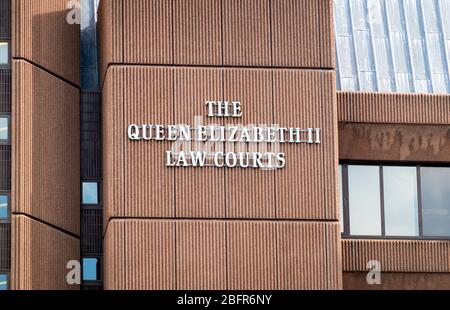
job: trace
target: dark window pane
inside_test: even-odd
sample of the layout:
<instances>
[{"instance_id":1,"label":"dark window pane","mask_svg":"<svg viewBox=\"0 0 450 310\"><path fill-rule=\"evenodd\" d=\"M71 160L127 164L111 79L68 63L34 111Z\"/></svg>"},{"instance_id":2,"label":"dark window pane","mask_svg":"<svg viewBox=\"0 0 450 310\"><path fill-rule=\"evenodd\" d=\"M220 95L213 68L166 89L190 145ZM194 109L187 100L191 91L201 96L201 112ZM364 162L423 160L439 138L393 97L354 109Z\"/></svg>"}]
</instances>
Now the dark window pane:
<instances>
[{"instance_id":1,"label":"dark window pane","mask_svg":"<svg viewBox=\"0 0 450 310\"><path fill-rule=\"evenodd\" d=\"M83 182L82 187L82 203L85 204L97 204L99 203L98 194L98 183L96 182Z\"/></svg>"},{"instance_id":2,"label":"dark window pane","mask_svg":"<svg viewBox=\"0 0 450 310\"><path fill-rule=\"evenodd\" d=\"M92 281L99 280L99 272L98 267L99 269L98 259L96 258L83 258L83 280L86 281Z\"/></svg>"},{"instance_id":3,"label":"dark window pane","mask_svg":"<svg viewBox=\"0 0 450 310\"><path fill-rule=\"evenodd\" d=\"M350 235L381 235L381 216L380 197L379 166L372 166L348 165L349 199Z\"/></svg>"},{"instance_id":4,"label":"dark window pane","mask_svg":"<svg viewBox=\"0 0 450 310\"><path fill-rule=\"evenodd\" d=\"M443 168L421 167L421 190L422 194L423 224L423 230L424 236L450 236L450 168Z\"/></svg>"},{"instance_id":5,"label":"dark window pane","mask_svg":"<svg viewBox=\"0 0 450 310\"><path fill-rule=\"evenodd\" d=\"M0 274L0 291L5 290L9 289L8 288L8 278L6 274Z\"/></svg>"},{"instance_id":6,"label":"dark window pane","mask_svg":"<svg viewBox=\"0 0 450 310\"><path fill-rule=\"evenodd\" d=\"M383 171L384 199L385 215L385 232L387 236L419 236L418 213L417 177L416 167L394 167L384 166Z\"/></svg>"},{"instance_id":7,"label":"dark window pane","mask_svg":"<svg viewBox=\"0 0 450 310\"><path fill-rule=\"evenodd\" d=\"M6 195L0 195L0 219L4 219L8 218L8 196Z\"/></svg>"}]
</instances>

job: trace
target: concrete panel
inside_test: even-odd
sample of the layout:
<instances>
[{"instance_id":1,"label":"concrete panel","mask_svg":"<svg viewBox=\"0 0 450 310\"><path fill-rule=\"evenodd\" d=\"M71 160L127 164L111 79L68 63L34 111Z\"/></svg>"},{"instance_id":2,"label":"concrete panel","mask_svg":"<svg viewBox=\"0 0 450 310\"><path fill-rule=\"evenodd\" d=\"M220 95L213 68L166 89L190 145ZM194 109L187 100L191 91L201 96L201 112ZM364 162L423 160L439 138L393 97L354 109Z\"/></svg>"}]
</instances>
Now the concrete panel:
<instances>
[{"instance_id":1,"label":"concrete panel","mask_svg":"<svg viewBox=\"0 0 450 310\"><path fill-rule=\"evenodd\" d=\"M448 259L450 256L450 242L446 241L430 240L376 240L342 239L342 262L344 271L363 271L367 270L367 263L371 260L376 260L380 262L382 271L391 272L450 272L450 262Z\"/></svg>"},{"instance_id":2,"label":"concrete panel","mask_svg":"<svg viewBox=\"0 0 450 310\"><path fill-rule=\"evenodd\" d=\"M334 74L330 72L281 70L174 68L143 66L114 66L107 76L103 98L103 119L105 180L104 184L106 220L112 217L186 217L267 218L271 217L295 219L337 219L337 191L336 108L333 94L334 86ZM200 115L208 122L205 101L220 95L222 78L224 85L224 95L242 101L245 117L233 122L277 124L282 127L321 128L321 144L283 144L279 148L286 153L287 168L276 171L250 171L242 168L224 172L217 168L211 169L188 168L184 170L165 167L165 151L172 148L173 144L167 141L161 142L129 141L126 136L126 129L129 124L175 124L181 121L194 125L193 116ZM221 180L229 194L225 204ZM194 186L195 181L207 187ZM208 188L218 193L212 196ZM263 208L259 203L264 199Z\"/></svg>"},{"instance_id":3,"label":"concrete panel","mask_svg":"<svg viewBox=\"0 0 450 310\"><path fill-rule=\"evenodd\" d=\"M224 59L223 61L224 65L271 66L271 59L270 6L268 1L240 0L222 0L223 32Z\"/></svg>"},{"instance_id":4,"label":"concrete panel","mask_svg":"<svg viewBox=\"0 0 450 310\"><path fill-rule=\"evenodd\" d=\"M386 93L344 92L337 92L338 112L338 121L341 123L349 123L414 124L441 125L450 125L450 96L443 94L418 94Z\"/></svg>"},{"instance_id":5,"label":"concrete panel","mask_svg":"<svg viewBox=\"0 0 450 310\"><path fill-rule=\"evenodd\" d=\"M68 0L42 0L38 1L20 0L12 1L12 9L14 13L12 15L12 36L13 40L12 49L12 54L13 58L23 58L71 82L76 85L79 85L80 77L80 67L79 63L80 55L80 28L79 24L69 24L67 21L67 16L70 10L67 8Z\"/></svg>"},{"instance_id":6,"label":"concrete panel","mask_svg":"<svg viewBox=\"0 0 450 310\"><path fill-rule=\"evenodd\" d=\"M344 272L343 276L344 290L446 290L450 289L450 273L398 273L394 272L386 273L385 272L381 274L381 285L369 285L366 280L367 273L363 272Z\"/></svg>"},{"instance_id":7,"label":"concrete panel","mask_svg":"<svg viewBox=\"0 0 450 310\"><path fill-rule=\"evenodd\" d=\"M271 127L274 123L273 86L273 72L268 70L248 69L233 69L224 71L224 97L228 100L239 100L243 106L242 117L225 119L225 123L230 125ZM225 174L225 188L227 192L227 217L232 218L274 218L276 213L276 193L274 176L280 171L256 169L245 170L239 169L226 169ZM240 152L271 151L272 147L268 144L255 145L242 142L236 143L226 143L225 151L230 152Z\"/></svg>"},{"instance_id":8,"label":"concrete panel","mask_svg":"<svg viewBox=\"0 0 450 310\"><path fill-rule=\"evenodd\" d=\"M193 1L177 0L173 2L173 25L174 29L173 33L174 51L174 63L181 64L213 65L222 63L223 56L222 49L222 0L199 0Z\"/></svg>"},{"instance_id":9,"label":"concrete panel","mask_svg":"<svg viewBox=\"0 0 450 310\"><path fill-rule=\"evenodd\" d=\"M338 250L339 231L337 223L259 221L167 220L130 219L110 220L105 236L105 271L105 289L289 289L340 289L342 284L340 256Z\"/></svg>"},{"instance_id":10,"label":"concrete panel","mask_svg":"<svg viewBox=\"0 0 450 310\"><path fill-rule=\"evenodd\" d=\"M227 259L226 254L227 249L226 238L226 224L222 221L178 221L175 223L176 229L176 256L177 266L176 270L177 276L177 289L195 290L210 289L214 290L227 288L227 267L226 263Z\"/></svg>"},{"instance_id":11,"label":"concrete panel","mask_svg":"<svg viewBox=\"0 0 450 310\"><path fill-rule=\"evenodd\" d=\"M450 161L450 126L446 125L421 125L385 124L341 123L339 126L339 159L346 160L398 161L425 162L441 162L445 163Z\"/></svg>"},{"instance_id":12,"label":"concrete panel","mask_svg":"<svg viewBox=\"0 0 450 310\"><path fill-rule=\"evenodd\" d=\"M335 61L333 20L333 6L332 1L324 0L269 0L271 6L272 50L273 65L282 67L325 68L335 68Z\"/></svg>"},{"instance_id":13,"label":"concrete panel","mask_svg":"<svg viewBox=\"0 0 450 310\"><path fill-rule=\"evenodd\" d=\"M147 289L160 290L176 289L176 258L175 233L175 223L171 221L127 220L113 220L108 223L107 231L105 235L104 246L104 289L116 289L121 290L126 289L143 290Z\"/></svg>"},{"instance_id":14,"label":"concrete panel","mask_svg":"<svg viewBox=\"0 0 450 310\"><path fill-rule=\"evenodd\" d=\"M226 216L225 201L225 170L206 167L201 169L188 167L181 169L174 168L175 180L175 212L177 217L222 218ZM223 96L223 73L219 70L208 68L185 68L174 71L174 124L184 124L193 126L197 122L202 125L223 125L223 120L216 117L207 117L205 102L209 100L221 100ZM181 150L212 151L217 148L223 149L223 143L186 142L177 144Z\"/></svg>"},{"instance_id":15,"label":"concrete panel","mask_svg":"<svg viewBox=\"0 0 450 310\"><path fill-rule=\"evenodd\" d=\"M12 215L12 245L11 254L12 258L11 275L11 288L14 290L66 290L71 289L75 290L79 289L79 285L69 285L66 280L67 271L66 264L71 260L80 260L80 254L79 239L23 215Z\"/></svg>"},{"instance_id":16,"label":"concrete panel","mask_svg":"<svg viewBox=\"0 0 450 310\"><path fill-rule=\"evenodd\" d=\"M79 93L78 89L23 60L13 60L13 91L12 154L12 212L26 214L76 234L79 234L80 182Z\"/></svg>"},{"instance_id":17,"label":"concrete panel","mask_svg":"<svg viewBox=\"0 0 450 310\"><path fill-rule=\"evenodd\" d=\"M275 184L277 196L277 218L286 218L331 219L338 219L337 210L337 132L336 105L334 92L335 84L335 75L331 72L296 70L275 70L274 75L274 81L273 85L274 99L275 122L281 127L321 128L321 144L307 145L290 144L282 146L287 158L287 167L275 174Z\"/></svg>"},{"instance_id":18,"label":"concrete panel","mask_svg":"<svg viewBox=\"0 0 450 310\"><path fill-rule=\"evenodd\" d=\"M302 1L286 0L269 1L265 0L177 0L172 2L163 0L102 0L99 6L99 23L101 80L104 80L107 67L111 64L134 64L240 66L264 66L306 68L334 68L334 48L332 14L332 0L306 0Z\"/></svg>"}]
</instances>

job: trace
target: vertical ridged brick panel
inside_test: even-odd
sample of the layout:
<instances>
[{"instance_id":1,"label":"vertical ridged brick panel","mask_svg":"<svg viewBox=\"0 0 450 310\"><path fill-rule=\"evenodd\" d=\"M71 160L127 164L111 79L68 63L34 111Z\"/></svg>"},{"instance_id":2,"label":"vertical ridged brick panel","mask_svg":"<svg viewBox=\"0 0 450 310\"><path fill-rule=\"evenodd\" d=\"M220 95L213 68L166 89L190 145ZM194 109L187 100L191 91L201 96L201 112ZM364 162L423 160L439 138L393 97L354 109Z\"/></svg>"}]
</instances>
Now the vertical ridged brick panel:
<instances>
[{"instance_id":1,"label":"vertical ridged brick panel","mask_svg":"<svg viewBox=\"0 0 450 310\"><path fill-rule=\"evenodd\" d=\"M174 63L181 64L189 64L208 65L221 64L222 60L222 33L221 0L198 0L194 1L178 0L173 1L174 41Z\"/></svg>"},{"instance_id":2,"label":"vertical ridged brick panel","mask_svg":"<svg viewBox=\"0 0 450 310\"><path fill-rule=\"evenodd\" d=\"M118 289L124 289L124 279L126 279L125 268L123 268L125 265L125 227L126 221L120 220L115 220L109 222L106 228L107 233L104 234L103 256L104 254L103 263L103 283L105 289L111 288Z\"/></svg>"},{"instance_id":3,"label":"vertical ridged brick panel","mask_svg":"<svg viewBox=\"0 0 450 310\"><path fill-rule=\"evenodd\" d=\"M79 234L80 176L80 154L79 139L80 135L79 120L79 93L78 89L38 68L25 61L19 60L13 60L13 112L12 133L12 195L11 204L13 213L23 213L64 229L75 234Z\"/></svg>"},{"instance_id":4,"label":"vertical ridged brick panel","mask_svg":"<svg viewBox=\"0 0 450 310\"><path fill-rule=\"evenodd\" d=\"M123 10L122 0L105 0L100 2L101 8L98 12L98 41L99 49L101 52L99 59L100 82L104 80L107 68L111 64L123 62L123 29L122 8Z\"/></svg>"},{"instance_id":5,"label":"vertical ridged brick panel","mask_svg":"<svg viewBox=\"0 0 450 310\"><path fill-rule=\"evenodd\" d=\"M238 100L242 103L242 117L225 119L225 124L230 125L271 127L274 122L273 113L273 95L272 84L273 72L268 70L246 69L226 69L224 73L224 98L229 101ZM252 169L241 169L226 169L226 181L225 185L227 193L227 218L274 218L276 205L275 198L274 177L276 173L274 170ZM270 144L249 144L245 142L237 143L226 143L226 152L261 152L272 151Z\"/></svg>"},{"instance_id":6,"label":"vertical ridged brick panel","mask_svg":"<svg viewBox=\"0 0 450 310\"><path fill-rule=\"evenodd\" d=\"M270 16L269 1L241 0L222 0L223 14L222 12L223 28L224 65L271 66L271 51L270 40L271 36L270 29Z\"/></svg>"},{"instance_id":7,"label":"vertical ridged brick panel","mask_svg":"<svg viewBox=\"0 0 450 310\"><path fill-rule=\"evenodd\" d=\"M174 216L174 170L165 166L165 152L170 149L171 143L167 141L130 141L127 137L127 125L132 124L173 124L173 70L165 68L133 67L118 67L111 68L106 82L108 90L103 94L103 109L104 165L105 181L103 186L105 193L106 216L134 216L167 217Z\"/></svg>"},{"instance_id":8,"label":"vertical ridged brick panel","mask_svg":"<svg viewBox=\"0 0 450 310\"><path fill-rule=\"evenodd\" d=\"M176 285L175 272L176 274L175 223L171 221L116 220L110 222L105 237L105 249L104 254L105 266L104 285L105 289L131 289L148 290L155 289L164 290L175 289Z\"/></svg>"},{"instance_id":9,"label":"vertical ridged brick panel","mask_svg":"<svg viewBox=\"0 0 450 310\"><path fill-rule=\"evenodd\" d=\"M224 69L174 68L143 66L114 66L107 76L103 105L104 149L106 220L112 216L167 217L185 217L274 218L305 219L337 219L337 197L335 185L337 181L336 122L333 73L310 71L282 70L246 70ZM239 97L243 104L244 117L237 120L225 120L225 122L242 122L247 126L251 119L261 123L277 124L281 126L321 128L321 144L282 144L279 149L287 154L287 167L278 171L250 171L253 169L236 169L226 172L217 168L196 168L176 169L166 167L166 151L172 149L173 143L166 141L129 141L126 135L127 125L132 124L171 124L181 122L194 126L193 116L200 114L207 124L205 101L210 96L220 96L221 84L221 75L223 73L224 97ZM225 186L229 193L224 211L223 177L226 173ZM210 190L217 190L217 195L210 195ZM256 191L247 190L251 185ZM275 204L275 190L278 198Z\"/></svg>"},{"instance_id":10,"label":"vertical ridged brick panel","mask_svg":"<svg viewBox=\"0 0 450 310\"><path fill-rule=\"evenodd\" d=\"M266 289L337 289L341 287L341 258L338 245L339 235L339 225L335 223L301 222L245 221L177 220L122 219L110 221L105 237L105 289Z\"/></svg>"},{"instance_id":11,"label":"vertical ridged brick panel","mask_svg":"<svg viewBox=\"0 0 450 310\"><path fill-rule=\"evenodd\" d=\"M368 271L367 264L370 260L376 260L380 262L382 271L391 272L450 272L450 241L428 241L406 240L370 240L342 239L342 255L343 271Z\"/></svg>"},{"instance_id":12,"label":"vertical ridged brick panel","mask_svg":"<svg viewBox=\"0 0 450 310\"><path fill-rule=\"evenodd\" d=\"M69 270L65 266L71 260L80 260L80 254L79 239L73 237L42 223L22 215L12 215L12 249L11 288L15 290L50 290L73 289L79 289L79 285L69 285L66 281L66 275Z\"/></svg>"},{"instance_id":13,"label":"vertical ridged brick panel","mask_svg":"<svg viewBox=\"0 0 450 310\"><path fill-rule=\"evenodd\" d=\"M446 125L450 124L450 96L446 95L430 94L408 94L386 93L340 92L339 92L337 93L338 109L338 118L339 122L347 123L382 123L405 124L425 124Z\"/></svg>"},{"instance_id":14,"label":"vertical ridged brick panel","mask_svg":"<svg viewBox=\"0 0 450 310\"><path fill-rule=\"evenodd\" d=\"M332 1L322 0L271 0L273 39L272 45L273 53L273 65L283 67L309 67L334 68L334 49L332 21Z\"/></svg>"},{"instance_id":15,"label":"vertical ridged brick panel","mask_svg":"<svg viewBox=\"0 0 450 310\"><path fill-rule=\"evenodd\" d=\"M108 75L108 77L105 81L104 89L102 93L102 118L101 122L102 126L102 148L103 180L102 196L104 208L103 212L104 218L108 218L112 215L118 213L119 206L123 206L123 187L119 185L119 180L123 180L123 169L120 168L112 169L112 167L120 167L119 162L123 163L121 148L123 147L124 131L123 124L117 118L119 114L118 110L119 106L118 102L122 101L122 97L118 97L118 92L121 88L120 82L116 80L121 76L117 67L113 67ZM102 226L106 229L106 223Z\"/></svg>"},{"instance_id":16,"label":"vertical ridged brick panel","mask_svg":"<svg viewBox=\"0 0 450 310\"><path fill-rule=\"evenodd\" d=\"M175 201L177 217L197 217L222 218L226 216L225 205L225 171L211 167L198 168L189 167L181 169L174 167L175 179ZM181 68L174 71L174 112L175 124L181 124L194 126L196 122L195 117L198 117L199 125L222 125L223 119L206 116L207 109L205 102L211 100L221 100L223 95L223 84L222 71L208 68L203 69L195 68ZM197 142L192 141L172 144L167 150L182 151L204 151L211 152L215 150L223 151L223 143Z\"/></svg>"},{"instance_id":17,"label":"vertical ridged brick panel","mask_svg":"<svg viewBox=\"0 0 450 310\"><path fill-rule=\"evenodd\" d=\"M161 0L154 0L150 1L146 0L121 1L123 6L123 37L124 63L159 64L165 64L173 62L173 1Z\"/></svg>"},{"instance_id":18,"label":"vertical ridged brick panel","mask_svg":"<svg viewBox=\"0 0 450 310\"><path fill-rule=\"evenodd\" d=\"M234 290L241 290L245 289L252 290L265 289L269 290L277 288L277 269L276 224L268 222L242 222L227 222L227 268L229 275L229 289Z\"/></svg>"},{"instance_id":19,"label":"vertical ridged brick panel","mask_svg":"<svg viewBox=\"0 0 450 310\"><path fill-rule=\"evenodd\" d=\"M281 145L286 154L287 162L286 168L276 172L277 218L337 219L337 194L336 190L338 161L337 148L337 131L336 102L334 93L335 77L334 73L329 72L286 70L276 70L274 74L274 99L275 121L281 127L321 128L321 144L295 144Z\"/></svg>"},{"instance_id":20,"label":"vertical ridged brick panel","mask_svg":"<svg viewBox=\"0 0 450 310\"><path fill-rule=\"evenodd\" d=\"M79 86L80 74L79 64L80 54L80 28L79 24L69 24L66 19L70 12L67 8L68 0L16 0L12 2L13 15L12 28L13 45L12 54L13 58L22 58L34 63L59 76Z\"/></svg>"},{"instance_id":21,"label":"vertical ridged brick panel","mask_svg":"<svg viewBox=\"0 0 450 310\"><path fill-rule=\"evenodd\" d=\"M225 223L217 221L176 221L176 233L177 289L198 290L202 290L226 289L226 236Z\"/></svg>"},{"instance_id":22,"label":"vertical ridged brick panel","mask_svg":"<svg viewBox=\"0 0 450 310\"><path fill-rule=\"evenodd\" d=\"M105 274L105 289L338 289L342 287L340 235L338 220L337 185L338 150L337 145L337 108L335 90L332 0L165 0L101 0L99 24L101 75L103 83L103 171ZM130 141L127 136L127 126L131 124L169 125L174 124L197 125L194 116L201 116L201 125L259 125L321 129L321 144L283 144L274 150L270 144L264 151L284 152L288 166L280 170L174 167L166 167L166 151L251 151L240 142L232 146L221 143L213 146L191 142L175 149L176 144L166 141ZM224 118L208 117L205 101L241 101L244 114L239 118Z\"/></svg>"},{"instance_id":23,"label":"vertical ridged brick panel","mask_svg":"<svg viewBox=\"0 0 450 310\"><path fill-rule=\"evenodd\" d=\"M341 273L340 234L339 225L335 223L305 222L301 223L295 222L280 222L277 227L277 244L278 262L279 284L278 288L282 290L303 289L338 289L342 286Z\"/></svg>"},{"instance_id":24,"label":"vertical ridged brick panel","mask_svg":"<svg viewBox=\"0 0 450 310\"><path fill-rule=\"evenodd\" d=\"M99 14L100 68L102 81L106 73L106 68L111 64L140 64L191 65L264 66L306 68L334 68L334 49L332 11L332 0L189 0L101 0Z\"/></svg>"}]
</instances>

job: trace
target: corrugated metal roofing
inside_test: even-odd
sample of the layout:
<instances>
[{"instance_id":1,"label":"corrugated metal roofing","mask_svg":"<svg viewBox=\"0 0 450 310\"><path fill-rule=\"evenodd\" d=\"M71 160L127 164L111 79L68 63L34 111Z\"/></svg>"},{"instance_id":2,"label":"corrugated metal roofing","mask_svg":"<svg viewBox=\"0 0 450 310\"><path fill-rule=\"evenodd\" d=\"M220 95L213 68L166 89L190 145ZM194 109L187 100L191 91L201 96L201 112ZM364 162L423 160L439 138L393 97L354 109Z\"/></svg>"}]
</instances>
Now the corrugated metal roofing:
<instances>
[{"instance_id":1,"label":"corrugated metal roofing","mask_svg":"<svg viewBox=\"0 0 450 310\"><path fill-rule=\"evenodd\" d=\"M450 18L450 0L334 0L335 34L335 40L337 56L337 89L347 91L411 92L424 93L450 93Z\"/></svg>"}]
</instances>

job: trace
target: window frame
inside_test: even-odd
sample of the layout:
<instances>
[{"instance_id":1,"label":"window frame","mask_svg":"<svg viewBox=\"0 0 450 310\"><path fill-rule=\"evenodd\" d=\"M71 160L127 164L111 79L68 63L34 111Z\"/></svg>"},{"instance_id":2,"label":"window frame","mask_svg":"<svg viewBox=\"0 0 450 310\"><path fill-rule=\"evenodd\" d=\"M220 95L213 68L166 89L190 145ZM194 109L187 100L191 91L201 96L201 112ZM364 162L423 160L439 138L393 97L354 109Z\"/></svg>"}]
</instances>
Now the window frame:
<instances>
[{"instance_id":1,"label":"window frame","mask_svg":"<svg viewBox=\"0 0 450 310\"><path fill-rule=\"evenodd\" d=\"M5 218L1 218L0 216L0 223L10 223L11 221L11 196L9 191L0 191L0 195L7 196L7 201L8 207L7 217Z\"/></svg>"},{"instance_id":2,"label":"window frame","mask_svg":"<svg viewBox=\"0 0 450 310\"><path fill-rule=\"evenodd\" d=\"M0 69L10 69L11 67L11 59L12 59L11 55L12 51L11 45L11 41L8 37L8 39L0 38L0 43L7 43L8 45L8 62L5 64L0 63Z\"/></svg>"},{"instance_id":3,"label":"window frame","mask_svg":"<svg viewBox=\"0 0 450 310\"><path fill-rule=\"evenodd\" d=\"M343 231L340 236L345 239L368 239L419 240L450 240L450 236L423 236L423 208L421 182L421 167L450 168L450 165L442 163L426 163L408 162L404 161L400 162L382 162L368 161L346 160L338 162L342 169L342 182L339 183L340 189L339 193L343 195L343 205L342 207L344 212L343 217ZM417 188L417 201L418 222L419 232L418 236L387 236L385 230L385 211L384 192L383 167L388 167L390 166L407 167L416 168ZM373 166L378 166L380 179L380 198L381 235L352 235L350 231L349 194L348 165Z\"/></svg>"}]
</instances>

